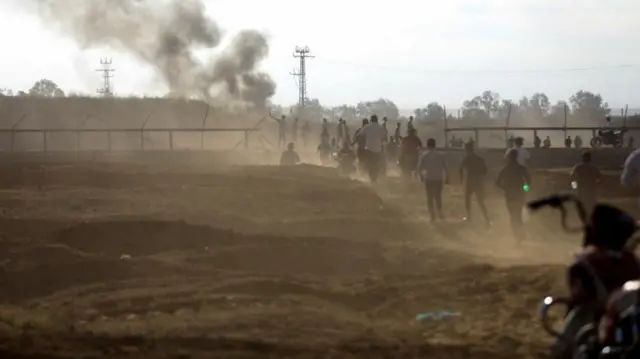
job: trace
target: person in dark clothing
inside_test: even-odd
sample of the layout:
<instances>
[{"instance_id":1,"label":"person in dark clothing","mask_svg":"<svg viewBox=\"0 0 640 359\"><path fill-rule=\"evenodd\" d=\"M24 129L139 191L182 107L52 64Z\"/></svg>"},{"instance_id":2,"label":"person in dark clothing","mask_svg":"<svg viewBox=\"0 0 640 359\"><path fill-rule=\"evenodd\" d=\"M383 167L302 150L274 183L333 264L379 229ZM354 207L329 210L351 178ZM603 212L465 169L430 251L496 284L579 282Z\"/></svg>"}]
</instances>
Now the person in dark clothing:
<instances>
[{"instance_id":1,"label":"person in dark clothing","mask_svg":"<svg viewBox=\"0 0 640 359\"><path fill-rule=\"evenodd\" d=\"M611 345L618 341L615 337L623 342L634 337L634 333L628 332L619 327L621 317L625 314L634 314L630 307L636 306L636 300L627 300L638 295L638 288L620 291L626 282L640 280L640 265L637 257L627 243L638 228L635 219L617 208L603 204L595 206L590 216L583 242L583 248L568 268L567 273L567 282L570 294L570 301L562 333L563 339L557 341L553 347L552 357L556 359L575 358L573 351L582 348L572 344L585 325L593 324L596 329L602 324L601 337L597 338L600 346ZM596 346L595 351L600 351Z\"/></svg>"},{"instance_id":2,"label":"person in dark clothing","mask_svg":"<svg viewBox=\"0 0 640 359\"><path fill-rule=\"evenodd\" d=\"M344 122L342 118L341 117L338 121L336 130L337 134L337 136L336 137L339 144L342 145L344 138L345 131L344 130Z\"/></svg>"},{"instance_id":3,"label":"person in dark clothing","mask_svg":"<svg viewBox=\"0 0 640 359\"><path fill-rule=\"evenodd\" d=\"M356 146L356 155L358 162L358 166L361 171L364 172L367 170L366 145L366 141L365 137L361 135L362 128L369 124L369 120L365 118L362 121L362 125L355 133L353 137L352 144Z\"/></svg>"},{"instance_id":4,"label":"person in dark clothing","mask_svg":"<svg viewBox=\"0 0 640 359\"><path fill-rule=\"evenodd\" d=\"M300 162L300 158L298 154L295 150L294 147L294 143L289 143L287 146L287 150L282 153L280 161L280 165L283 166L291 166L296 165Z\"/></svg>"},{"instance_id":5,"label":"person in dark clothing","mask_svg":"<svg viewBox=\"0 0 640 359\"><path fill-rule=\"evenodd\" d=\"M465 206L467 214L466 220L471 220L471 198L474 194L487 224L490 225L490 221L487 209L484 202L485 197L484 186L484 182L487 172L487 168L485 160L475 152L473 142L468 142L465 146L466 154L460 166L459 170L460 178L465 182ZM466 182L464 176L466 172Z\"/></svg>"},{"instance_id":6,"label":"person in dark clothing","mask_svg":"<svg viewBox=\"0 0 640 359\"><path fill-rule=\"evenodd\" d=\"M511 226L515 235L519 235L520 230L523 224L522 211L525 201L525 194L524 185L531 185L531 177L527 168L518 163L518 149L513 149L509 151L507 158L507 163L499 173L495 184L504 191L507 209L509 213Z\"/></svg>"},{"instance_id":7,"label":"person in dark clothing","mask_svg":"<svg viewBox=\"0 0 640 359\"><path fill-rule=\"evenodd\" d=\"M394 131L394 138L396 142L396 143L400 143L402 139L401 132L401 123L399 122L397 122L396 127Z\"/></svg>"},{"instance_id":8,"label":"person in dark clothing","mask_svg":"<svg viewBox=\"0 0 640 359\"><path fill-rule=\"evenodd\" d=\"M338 163L338 169L341 174L346 175L351 175L356 170L355 165L356 157L354 152L350 145L350 141L344 139L343 145L337 155Z\"/></svg>"},{"instance_id":9,"label":"person in dark clothing","mask_svg":"<svg viewBox=\"0 0 640 359\"><path fill-rule=\"evenodd\" d=\"M540 148L542 143L542 141L540 137L536 135L534 138L533 145L534 143L534 148Z\"/></svg>"},{"instance_id":10,"label":"person in dark clothing","mask_svg":"<svg viewBox=\"0 0 640 359\"><path fill-rule=\"evenodd\" d=\"M416 170L421 148L423 145L421 140L417 135L417 131L412 128L409 132L408 136L404 137L401 144L399 157L398 161L400 166L402 175L404 179L408 180L412 179Z\"/></svg>"},{"instance_id":11,"label":"person in dark clothing","mask_svg":"<svg viewBox=\"0 0 640 359\"><path fill-rule=\"evenodd\" d=\"M321 136L321 143L325 138L327 142L329 142L330 138L330 136L328 127L328 120L325 118L323 118L322 121L321 133L320 138Z\"/></svg>"},{"instance_id":12,"label":"person in dark clothing","mask_svg":"<svg viewBox=\"0 0 640 359\"><path fill-rule=\"evenodd\" d=\"M576 165L573 169L570 178L572 184L572 188L575 188L578 196L585 206L586 210L589 212L593 209L597 201L596 196L597 184L601 181L602 175L598 168L591 163L592 159L591 152L585 151L582 155L582 162Z\"/></svg>"},{"instance_id":13,"label":"person in dark clothing","mask_svg":"<svg viewBox=\"0 0 640 359\"><path fill-rule=\"evenodd\" d=\"M332 150L331 145L329 141L326 137L322 137L321 142L318 146L317 149L318 154L319 152L321 163L324 165L328 165L330 162Z\"/></svg>"},{"instance_id":14,"label":"person in dark clothing","mask_svg":"<svg viewBox=\"0 0 640 359\"><path fill-rule=\"evenodd\" d=\"M572 140L570 136L567 136L564 142L565 144L565 148L571 148L572 146L573 141Z\"/></svg>"}]
</instances>

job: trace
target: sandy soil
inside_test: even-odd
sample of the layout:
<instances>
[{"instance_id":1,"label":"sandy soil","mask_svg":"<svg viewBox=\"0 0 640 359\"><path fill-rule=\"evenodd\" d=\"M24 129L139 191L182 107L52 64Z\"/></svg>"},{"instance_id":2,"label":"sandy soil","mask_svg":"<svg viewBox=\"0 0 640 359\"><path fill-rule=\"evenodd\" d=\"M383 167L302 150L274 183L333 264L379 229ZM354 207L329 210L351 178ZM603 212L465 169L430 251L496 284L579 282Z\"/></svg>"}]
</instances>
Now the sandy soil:
<instances>
[{"instance_id":1,"label":"sandy soil","mask_svg":"<svg viewBox=\"0 0 640 359\"><path fill-rule=\"evenodd\" d=\"M539 300L548 293L564 293L562 267L580 240L559 234L559 218L548 212L529 217L530 238L518 245L506 229L502 200L492 190L490 201L494 226L488 230L480 221L468 224L459 220L464 214L459 184L447 187L446 223L429 224L419 183L407 186L394 177L376 186L338 176L333 169L305 165L293 168L266 166L216 167L70 161L66 163L0 164L0 358L268 358L544 358L549 343L535 319ZM563 186L566 173L555 171L537 175L534 196ZM416 314L442 311L460 312L460 316L417 322Z\"/></svg>"}]
</instances>

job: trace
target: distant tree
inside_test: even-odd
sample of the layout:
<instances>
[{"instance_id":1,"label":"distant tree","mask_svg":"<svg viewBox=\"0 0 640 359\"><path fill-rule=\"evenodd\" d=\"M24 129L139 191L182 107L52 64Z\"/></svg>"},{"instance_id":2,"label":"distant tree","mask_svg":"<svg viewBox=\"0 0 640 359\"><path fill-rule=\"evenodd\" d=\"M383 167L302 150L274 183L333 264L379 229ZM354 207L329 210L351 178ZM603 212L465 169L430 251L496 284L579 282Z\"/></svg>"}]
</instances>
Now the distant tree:
<instances>
[{"instance_id":1,"label":"distant tree","mask_svg":"<svg viewBox=\"0 0 640 359\"><path fill-rule=\"evenodd\" d=\"M509 115L510 121L516 118L516 113L518 112L519 106L511 101L513 100L503 99L498 106L496 113L496 117L501 120L505 120Z\"/></svg>"},{"instance_id":2,"label":"distant tree","mask_svg":"<svg viewBox=\"0 0 640 359\"><path fill-rule=\"evenodd\" d=\"M549 113L550 107L551 106L550 101L547 95L543 93L534 93L529 101L529 108L534 111L542 118L546 117Z\"/></svg>"},{"instance_id":3,"label":"distant tree","mask_svg":"<svg viewBox=\"0 0 640 359\"><path fill-rule=\"evenodd\" d=\"M572 112L573 116L590 121L601 121L610 111L608 105L599 94L595 94L584 90L580 90L569 99L569 103L571 104Z\"/></svg>"},{"instance_id":4,"label":"distant tree","mask_svg":"<svg viewBox=\"0 0 640 359\"><path fill-rule=\"evenodd\" d=\"M546 94L539 92L540 93L535 93L530 97L525 96L520 99L518 103L518 115L525 119L536 120L540 120L547 117L549 114L550 108L551 106L550 101Z\"/></svg>"},{"instance_id":5,"label":"distant tree","mask_svg":"<svg viewBox=\"0 0 640 359\"><path fill-rule=\"evenodd\" d=\"M24 91L20 90L19 92L18 90L17 96L20 97L24 97L30 95Z\"/></svg>"},{"instance_id":6,"label":"distant tree","mask_svg":"<svg viewBox=\"0 0 640 359\"><path fill-rule=\"evenodd\" d=\"M14 96L14 94L12 90L11 89L1 88L0 89L0 96Z\"/></svg>"},{"instance_id":7,"label":"distant tree","mask_svg":"<svg viewBox=\"0 0 640 359\"><path fill-rule=\"evenodd\" d=\"M480 95L468 100L463 103L463 116L466 118L481 120L489 119L498 112L500 105L500 97L498 93L487 90Z\"/></svg>"},{"instance_id":8,"label":"distant tree","mask_svg":"<svg viewBox=\"0 0 640 359\"><path fill-rule=\"evenodd\" d=\"M29 95L33 96L42 97L64 97L65 95L63 91L59 88L57 84L50 80L46 79L43 79L36 82L29 91Z\"/></svg>"},{"instance_id":9,"label":"distant tree","mask_svg":"<svg viewBox=\"0 0 640 359\"><path fill-rule=\"evenodd\" d=\"M369 117L375 114L381 119L385 117L389 120L397 120L399 117L399 109L393 101L386 99L382 98L374 101L359 102L356 106L356 111L359 118Z\"/></svg>"},{"instance_id":10,"label":"distant tree","mask_svg":"<svg viewBox=\"0 0 640 359\"><path fill-rule=\"evenodd\" d=\"M310 99L306 101L305 106L300 112L298 105L291 106L291 114L307 121L316 122L320 122L324 118L332 117L333 113L331 109L326 108L321 105L320 101L316 98L317 99Z\"/></svg>"},{"instance_id":11,"label":"distant tree","mask_svg":"<svg viewBox=\"0 0 640 359\"><path fill-rule=\"evenodd\" d=\"M462 115L464 118L476 120L488 120L489 116L482 106L481 100L481 96L477 96L469 100L463 102Z\"/></svg>"},{"instance_id":12,"label":"distant tree","mask_svg":"<svg viewBox=\"0 0 640 359\"><path fill-rule=\"evenodd\" d=\"M493 113L497 112L498 108L500 104L500 95L497 93L489 90L485 90L480 97L480 102L485 111L490 118Z\"/></svg>"},{"instance_id":13,"label":"distant tree","mask_svg":"<svg viewBox=\"0 0 640 359\"><path fill-rule=\"evenodd\" d=\"M565 120L564 119L566 110L568 113L568 103L565 101L558 101L557 103L550 107L550 116L555 122L560 123Z\"/></svg>"},{"instance_id":14,"label":"distant tree","mask_svg":"<svg viewBox=\"0 0 640 359\"><path fill-rule=\"evenodd\" d=\"M423 122L433 122L440 121L444 120L445 110L443 106L436 102L430 102L426 107L414 110L414 117L416 121Z\"/></svg>"}]
</instances>

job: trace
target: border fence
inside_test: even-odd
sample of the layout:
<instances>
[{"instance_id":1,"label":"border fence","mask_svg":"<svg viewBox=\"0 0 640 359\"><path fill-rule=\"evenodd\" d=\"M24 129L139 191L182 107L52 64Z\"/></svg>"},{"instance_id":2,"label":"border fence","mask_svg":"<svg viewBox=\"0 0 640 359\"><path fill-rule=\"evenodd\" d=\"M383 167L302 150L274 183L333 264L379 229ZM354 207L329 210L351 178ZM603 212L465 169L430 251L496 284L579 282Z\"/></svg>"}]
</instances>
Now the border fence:
<instances>
[{"instance_id":1,"label":"border fence","mask_svg":"<svg viewBox=\"0 0 640 359\"><path fill-rule=\"evenodd\" d=\"M569 131L586 131L591 132L591 138L596 138L598 130L604 129L604 126L568 126L568 106L564 107L563 126L510 126L511 114L512 109L510 105L504 121L504 125L500 126L476 126L454 127L449 127L449 118L445 108L443 121L444 125L445 149L451 149L449 134L456 132L471 132L474 134L473 138L477 146L480 147L480 132L494 132L498 131L504 133L505 147L507 146L507 141L510 131L531 131L534 138L538 136L538 131L556 131L564 133L566 139ZM622 126L612 126L612 129L622 130L623 139L625 133L629 131L640 131L640 126L628 126L628 106L621 111Z\"/></svg>"},{"instance_id":2,"label":"border fence","mask_svg":"<svg viewBox=\"0 0 640 359\"><path fill-rule=\"evenodd\" d=\"M10 135L10 143L9 148L4 152L24 152L16 150L17 136L21 134L40 134L42 141L41 152L54 152L57 150L52 150L49 145L49 138L51 134L71 134L76 136L75 151L79 152L84 150L81 145L82 136L86 134L103 134L106 141L106 148L100 149L109 152L118 150L115 146L112 138L114 134L138 134L139 138L139 145L138 150L144 151L147 135L152 134L165 134L168 141L168 150L172 151L176 150L174 135L177 133L187 133L200 134L200 149L205 150L204 133L222 132L243 134L243 139L236 144L233 149L243 145L245 149L249 149L250 133L259 132L260 128L255 127L253 128L155 128L133 129L121 129L117 128L105 129L65 129L61 128L41 129L0 129L0 135Z\"/></svg>"}]
</instances>

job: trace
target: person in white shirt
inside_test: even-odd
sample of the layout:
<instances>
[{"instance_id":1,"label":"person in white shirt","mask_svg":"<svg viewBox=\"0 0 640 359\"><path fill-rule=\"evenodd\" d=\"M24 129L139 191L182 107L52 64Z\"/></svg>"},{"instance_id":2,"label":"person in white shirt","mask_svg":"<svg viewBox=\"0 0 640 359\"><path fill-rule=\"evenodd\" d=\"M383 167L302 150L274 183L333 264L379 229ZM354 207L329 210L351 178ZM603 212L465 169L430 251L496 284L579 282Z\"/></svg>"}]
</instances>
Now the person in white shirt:
<instances>
[{"instance_id":1,"label":"person in white shirt","mask_svg":"<svg viewBox=\"0 0 640 359\"><path fill-rule=\"evenodd\" d=\"M508 149L505 153L505 160L512 149L517 149L518 153L517 161L520 165L528 167L530 156L529 151L524 148L523 145L524 139L521 137L517 137L514 142L514 147Z\"/></svg>"},{"instance_id":2,"label":"person in white shirt","mask_svg":"<svg viewBox=\"0 0 640 359\"><path fill-rule=\"evenodd\" d=\"M427 151L420 156L417 168L417 172L425 186L428 208L432 222L436 220L436 214L440 219L444 219L442 208L442 193L444 184L448 181L447 169L444 155L435 149L436 145L435 139L431 138L427 140Z\"/></svg>"},{"instance_id":3,"label":"person in white shirt","mask_svg":"<svg viewBox=\"0 0 640 359\"><path fill-rule=\"evenodd\" d=\"M363 127L358 136L363 136L364 140L366 153L365 155L369 177L372 182L377 182L378 175L380 172L380 162L382 161L383 143L388 138L388 133L386 129L379 124L377 116L373 115L370 120L370 123Z\"/></svg>"},{"instance_id":4,"label":"person in white shirt","mask_svg":"<svg viewBox=\"0 0 640 359\"><path fill-rule=\"evenodd\" d=\"M637 206L640 210L640 149L637 149L632 152L628 156L625 161L620 179L621 186L629 191L634 196L638 197Z\"/></svg>"}]
</instances>

